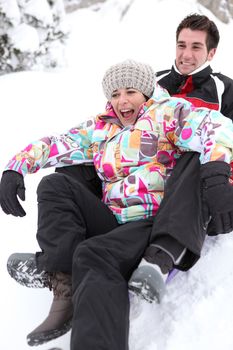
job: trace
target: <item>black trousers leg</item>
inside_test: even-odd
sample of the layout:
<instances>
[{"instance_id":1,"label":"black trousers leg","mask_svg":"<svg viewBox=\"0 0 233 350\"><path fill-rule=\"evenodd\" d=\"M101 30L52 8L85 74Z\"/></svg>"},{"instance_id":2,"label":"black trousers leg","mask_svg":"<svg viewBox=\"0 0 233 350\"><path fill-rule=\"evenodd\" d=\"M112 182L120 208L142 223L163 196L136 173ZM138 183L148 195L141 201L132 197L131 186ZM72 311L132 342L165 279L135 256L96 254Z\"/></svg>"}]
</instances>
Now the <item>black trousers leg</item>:
<instances>
[{"instance_id":1,"label":"black trousers leg","mask_svg":"<svg viewBox=\"0 0 233 350\"><path fill-rule=\"evenodd\" d=\"M71 350L128 350L129 312L128 287L127 283L133 271L138 265L149 242L149 238L153 221L153 219L148 219L122 225L108 233L104 235L93 237L81 243L77 248L74 254L72 275L73 279L73 295L74 313L72 327L71 346Z\"/></svg>"},{"instance_id":2,"label":"black trousers leg","mask_svg":"<svg viewBox=\"0 0 233 350\"><path fill-rule=\"evenodd\" d=\"M188 249L184 259L179 267L184 270L189 269L198 260L205 239L206 233L202 220L200 188L200 169L199 154L194 152L189 152L182 155L182 156L177 163L172 174L166 184L164 198L158 211L155 217L151 238L151 243L156 243L155 239L161 240L163 236L167 239L168 235L179 242L180 244Z\"/></svg>"},{"instance_id":3,"label":"black trousers leg","mask_svg":"<svg viewBox=\"0 0 233 350\"><path fill-rule=\"evenodd\" d=\"M72 267L72 259L74 251L79 243L88 238L96 235L103 234L118 226L118 224L113 214L104 203L81 183L70 176L59 173L54 173L43 178L38 187L38 224L37 239L42 252L37 254L38 266L51 272L60 271L71 273Z\"/></svg>"},{"instance_id":4,"label":"black trousers leg","mask_svg":"<svg viewBox=\"0 0 233 350\"><path fill-rule=\"evenodd\" d=\"M72 177L73 178L87 188L100 199L102 198L102 183L96 172L94 165L88 165L78 164L80 165L75 165L57 168L55 170L56 172L65 174Z\"/></svg>"}]
</instances>

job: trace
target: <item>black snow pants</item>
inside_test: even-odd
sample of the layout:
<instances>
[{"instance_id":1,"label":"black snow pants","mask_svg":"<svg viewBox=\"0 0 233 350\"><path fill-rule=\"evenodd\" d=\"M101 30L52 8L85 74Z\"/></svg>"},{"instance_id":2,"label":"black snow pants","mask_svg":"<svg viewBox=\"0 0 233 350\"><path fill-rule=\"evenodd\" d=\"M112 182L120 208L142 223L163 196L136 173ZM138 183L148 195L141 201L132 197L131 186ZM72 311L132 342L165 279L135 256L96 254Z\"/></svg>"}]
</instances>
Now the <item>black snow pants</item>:
<instances>
[{"instance_id":1,"label":"black snow pants","mask_svg":"<svg viewBox=\"0 0 233 350\"><path fill-rule=\"evenodd\" d=\"M199 155L193 153L181 159L173 176L166 186L166 198L162 203L161 208L155 218L151 218L121 225L106 234L93 237L84 241L78 245L74 253L72 274L73 278L73 296L74 312L71 339L71 350L128 350L129 312L128 281L132 273L141 260L148 245L153 242L160 243L169 235L188 247L187 254L180 269L187 270L198 260L205 237L205 231L202 225L199 171Z\"/></svg>"},{"instance_id":2,"label":"black snow pants","mask_svg":"<svg viewBox=\"0 0 233 350\"><path fill-rule=\"evenodd\" d=\"M71 273L72 277L74 313L72 328L71 345L72 350L110 350L128 349L129 315L128 281L132 273L142 259L145 249L149 245L150 235L153 223L153 218L120 225L116 221L115 217L105 204L101 201L98 184L92 172L94 168L79 167L71 169L72 174L64 169L44 177L38 187L38 226L37 239L42 251L37 253L38 266L48 271L61 271Z\"/></svg>"},{"instance_id":3,"label":"black snow pants","mask_svg":"<svg viewBox=\"0 0 233 350\"><path fill-rule=\"evenodd\" d=\"M180 268L187 271L199 258L205 235L202 223L201 212L199 169L199 154L187 154L178 163L166 187L165 197L156 217L125 224L119 225L111 211L101 202L100 197L99 184L95 183L97 174L90 174L94 169L88 169L88 175L80 172L72 174L58 173L52 174L43 178L38 188L38 229L37 238L42 251L37 256L39 266L49 271L60 271L72 273L73 283L73 294L74 312L71 341L71 350L128 350L129 314L128 281L133 271L140 262L146 248L151 243L161 243L164 237L170 236L187 248L186 258Z\"/></svg>"},{"instance_id":4,"label":"black snow pants","mask_svg":"<svg viewBox=\"0 0 233 350\"><path fill-rule=\"evenodd\" d=\"M73 253L80 242L93 236L107 233L119 225L111 211L101 202L101 182L98 177L93 166L80 165L75 167L66 167L57 169L57 173L46 176L41 181L38 187L38 224L37 239L42 252L37 252L38 267L50 271L61 271L71 273ZM199 169L200 171L199 154L191 152L183 155L177 164L165 188L165 195L161 205L155 217L150 237L150 243L155 243L164 246L165 241L165 248L171 251L175 241L179 242L182 246L187 248L187 252L178 267L183 270L189 269L199 258L206 232L202 225Z\"/></svg>"},{"instance_id":5,"label":"black snow pants","mask_svg":"<svg viewBox=\"0 0 233 350\"><path fill-rule=\"evenodd\" d=\"M152 225L153 225L153 218L141 220L122 225L103 235L93 237L84 241L78 245L73 258L73 270L72 274L73 288L73 296L74 314L72 323L71 346L71 350L128 350L129 316L129 308L128 281L132 273L142 259L145 250L149 243Z\"/></svg>"},{"instance_id":6,"label":"black snow pants","mask_svg":"<svg viewBox=\"0 0 233 350\"><path fill-rule=\"evenodd\" d=\"M174 169L165 186L164 198L155 217L154 223L151 236L151 241L153 241L155 235L162 238L165 234L175 238L180 243L187 248L187 252L184 258L178 268L182 270L187 270L194 265L199 258L206 235L206 224L203 222L207 219L203 217L201 195L200 168L199 153L193 152L187 152L181 156Z\"/></svg>"},{"instance_id":7,"label":"black snow pants","mask_svg":"<svg viewBox=\"0 0 233 350\"><path fill-rule=\"evenodd\" d=\"M84 240L96 235L103 234L118 226L115 217L105 204L101 200L101 184L93 167L85 166L80 166L79 168L71 167L69 171L65 168L42 178L37 190L38 202L38 221L37 240L42 252L36 253L38 268L51 272L60 271L70 273L72 272L72 260L73 254L78 244Z\"/></svg>"}]
</instances>

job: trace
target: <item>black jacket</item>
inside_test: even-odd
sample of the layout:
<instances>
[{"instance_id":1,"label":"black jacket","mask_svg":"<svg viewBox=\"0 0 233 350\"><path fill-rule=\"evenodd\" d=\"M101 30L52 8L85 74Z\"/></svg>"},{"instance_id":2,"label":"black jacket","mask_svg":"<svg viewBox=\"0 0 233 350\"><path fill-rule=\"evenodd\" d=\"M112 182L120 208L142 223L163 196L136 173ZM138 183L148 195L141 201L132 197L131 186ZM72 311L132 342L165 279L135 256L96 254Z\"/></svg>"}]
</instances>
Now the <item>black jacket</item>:
<instances>
[{"instance_id":1,"label":"black jacket","mask_svg":"<svg viewBox=\"0 0 233 350\"><path fill-rule=\"evenodd\" d=\"M161 71L156 74L158 83L167 90L173 96L184 98L192 103L197 107L205 107L211 109L218 110L225 116L233 120L233 80L226 76L220 73L214 73L209 65L200 71L191 75L182 75L177 72L173 65L170 70Z\"/></svg>"}]
</instances>

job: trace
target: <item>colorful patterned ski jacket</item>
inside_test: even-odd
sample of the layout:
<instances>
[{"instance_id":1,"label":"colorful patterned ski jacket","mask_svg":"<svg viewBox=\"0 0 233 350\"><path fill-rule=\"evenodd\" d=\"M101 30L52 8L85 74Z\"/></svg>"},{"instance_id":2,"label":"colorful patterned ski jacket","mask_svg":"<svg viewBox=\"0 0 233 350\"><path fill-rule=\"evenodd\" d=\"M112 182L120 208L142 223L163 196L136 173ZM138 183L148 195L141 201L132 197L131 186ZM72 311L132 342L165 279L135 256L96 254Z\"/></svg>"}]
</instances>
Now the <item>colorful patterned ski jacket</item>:
<instances>
[{"instance_id":1,"label":"colorful patterned ski jacket","mask_svg":"<svg viewBox=\"0 0 233 350\"><path fill-rule=\"evenodd\" d=\"M230 119L226 118L218 112L205 109L197 109L186 100L170 97L167 91L156 85L152 98L142 105L137 121L133 126L122 127L109 102L105 112L71 129L66 133L58 136L48 136L32 143L10 160L5 170L15 170L24 176L29 173L33 173L42 168L64 166L92 162L103 184L103 200L113 212L120 224L149 217L155 214L163 197L165 181L174 167L176 160L182 152L191 151L196 151L200 153L200 163L218 160L229 163L232 159L233 141L233 125Z\"/></svg>"}]
</instances>

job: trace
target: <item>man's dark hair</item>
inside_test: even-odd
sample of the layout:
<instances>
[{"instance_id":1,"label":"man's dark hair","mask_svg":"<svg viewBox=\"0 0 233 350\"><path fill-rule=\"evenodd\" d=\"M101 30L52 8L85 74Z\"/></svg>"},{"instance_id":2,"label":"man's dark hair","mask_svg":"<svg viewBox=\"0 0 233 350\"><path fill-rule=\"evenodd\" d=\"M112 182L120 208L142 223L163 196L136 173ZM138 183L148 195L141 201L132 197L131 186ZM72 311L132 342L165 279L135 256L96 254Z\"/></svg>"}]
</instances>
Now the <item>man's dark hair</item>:
<instances>
[{"instance_id":1,"label":"man's dark hair","mask_svg":"<svg viewBox=\"0 0 233 350\"><path fill-rule=\"evenodd\" d=\"M213 48L217 48L220 38L219 32L217 27L214 22L210 20L207 16L196 14L191 14L184 18L178 26L176 32L176 41L178 41L178 38L180 33L182 29L188 28L192 30L198 30L203 31L207 33L206 44L208 52Z\"/></svg>"}]
</instances>

